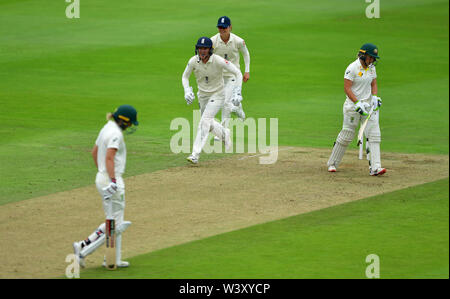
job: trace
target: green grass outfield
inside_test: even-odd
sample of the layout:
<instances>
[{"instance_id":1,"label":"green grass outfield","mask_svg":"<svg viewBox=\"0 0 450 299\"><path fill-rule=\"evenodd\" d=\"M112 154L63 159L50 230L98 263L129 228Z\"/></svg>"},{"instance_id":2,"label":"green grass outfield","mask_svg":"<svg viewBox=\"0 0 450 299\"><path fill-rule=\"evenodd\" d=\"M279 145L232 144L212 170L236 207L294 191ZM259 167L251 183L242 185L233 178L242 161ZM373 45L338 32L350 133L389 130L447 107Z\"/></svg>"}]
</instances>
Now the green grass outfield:
<instances>
[{"instance_id":1,"label":"green grass outfield","mask_svg":"<svg viewBox=\"0 0 450 299\"><path fill-rule=\"evenodd\" d=\"M449 203L448 198L449 179L434 182L312 212L231 232L142 255L129 259L132 267L115 271L107 271L102 267L81 272L81 278L224 278L366 278L366 255L377 254L380 260L380 278L449 278Z\"/></svg>"},{"instance_id":2,"label":"green grass outfield","mask_svg":"<svg viewBox=\"0 0 450 299\"><path fill-rule=\"evenodd\" d=\"M391 0L381 2L381 19L369 19L365 17L366 2L360 0L286 1L227 1L227 10L212 2L184 1L105 0L81 1L81 19L66 19L65 13L66 2L50 0L19 1L3 0L0 4L0 119L0 204L21 200L92 184L96 172L89 152L108 112L125 102L136 106L139 112L139 132L127 139L128 151L127 176L139 174L184 164L186 155L172 155L169 149L170 121L177 117L192 118L192 107L184 103L181 75L189 58L193 55L194 45L199 35L215 35L217 18L225 13L232 18L235 33L245 38L251 54L251 79L243 88L245 110L249 117L279 117L279 144L321 147L330 147L340 129L342 120L343 88L343 74L347 65L353 61L360 46L368 41L378 44L382 58L378 66L379 95L384 99L381 115L382 150L386 151L448 154L448 95L448 1ZM203 154L202 160L211 158Z\"/></svg>"},{"instance_id":3,"label":"green grass outfield","mask_svg":"<svg viewBox=\"0 0 450 299\"><path fill-rule=\"evenodd\" d=\"M251 80L243 87L244 107L248 117L277 117L279 121L279 145L331 147L342 125L343 77L345 69L355 58L358 49L365 41L377 44L382 58L377 67L379 94L383 99L381 111L382 151L448 155L449 137L449 4L447 0L397 0L381 1L381 19L368 19L364 16L367 3L361 0L247 1L228 0L223 6L213 2L184 1L110 0L81 1L81 19L65 18L65 0L0 0L0 205L93 184L95 173L90 151L107 112L125 103L137 106L140 126L135 134L126 138L128 153L126 177L185 164L186 154L171 154L169 147L171 120L178 117L192 118L192 107L184 103L181 75L189 58L193 55L195 41L202 35L213 36L218 17L226 14L233 20L233 32L245 38L251 54ZM444 216L445 198L448 202L448 181L393 193L393 202L384 202L394 210L376 209L378 219L389 219L384 225L395 230L384 231L390 242L377 244L361 232L382 233L376 224L352 228L351 222L370 219L370 214L364 214L364 204L375 206L378 200L359 201L354 206L363 216L345 214L344 206L268 224L275 232L277 224L292 226L297 218L314 224L314 215L342 215L334 221L362 238L361 244L355 244L349 235L340 233L329 227L316 233L301 225L283 240L274 239L271 245L292 254L298 247L280 246L296 236L319 242L328 232L343 238L336 244L297 243L300 251L321 248L322 262L306 261L312 252L291 256L291 277L363 276L364 255L373 249L366 245L373 244L381 257L382 277L448 277L448 207ZM212 267L224 260L205 259L193 260L186 251L177 271L172 263L190 246L237 243L245 230L135 258L127 275L158 274L163 277L199 277L204 273L218 278L222 273ZM283 264L258 263L280 255L267 247L267 255L247 269L249 277L276 277L283 274ZM223 270L239 267L252 250L244 247L242 252L220 252L236 262ZM412 190L421 190L422 196L403 206L400 199ZM406 216L418 217L429 224L418 234L416 225L424 223ZM313 265L330 265L330 272L317 273ZM390 261L389 253L396 257L404 253L406 257ZM220 155L203 155L202 160L220 157ZM397 228L397 218L408 220ZM426 222L422 212L433 214ZM140 260L157 264L136 265ZM408 260L411 238L415 241ZM356 263L342 269L347 260ZM165 265L154 256L162 255ZM433 208L432 203L440 204L441 209ZM181 269L192 269L183 276ZM420 257L434 257L424 262ZM446 260L438 260L445 252ZM101 272L86 272L86 276ZM228 239L236 234L237 240ZM259 226L248 229L258 231Z\"/></svg>"}]
</instances>

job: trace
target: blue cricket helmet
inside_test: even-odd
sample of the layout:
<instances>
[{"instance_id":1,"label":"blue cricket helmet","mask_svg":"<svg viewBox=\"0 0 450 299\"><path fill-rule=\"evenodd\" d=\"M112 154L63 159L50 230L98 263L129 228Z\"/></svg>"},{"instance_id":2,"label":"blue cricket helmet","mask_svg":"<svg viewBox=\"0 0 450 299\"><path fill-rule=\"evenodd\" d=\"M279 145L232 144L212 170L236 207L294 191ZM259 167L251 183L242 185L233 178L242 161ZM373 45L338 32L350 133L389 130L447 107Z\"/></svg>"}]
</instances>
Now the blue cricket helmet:
<instances>
[{"instance_id":1,"label":"blue cricket helmet","mask_svg":"<svg viewBox=\"0 0 450 299\"><path fill-rule=\"evenodd\" d=\"M196 45L195 46L195 52L196 56L198 53L198 49L202 47L206 48L210 48L209 55L212 55L213 53L213 43L210 38L206 37L200 37L198 40Z\"/></svg>"},{"instance_id":2,"label":"blue cricket helmet","mask_svg":"<svg viewBox=\"0 0 450 299\"><path fill-rule=\"evenodd\" d=\"M227 16L223 16L218 19L217 27L223 28L227 28L231 26L231 21Z\"/></svg>"}]
</instances>

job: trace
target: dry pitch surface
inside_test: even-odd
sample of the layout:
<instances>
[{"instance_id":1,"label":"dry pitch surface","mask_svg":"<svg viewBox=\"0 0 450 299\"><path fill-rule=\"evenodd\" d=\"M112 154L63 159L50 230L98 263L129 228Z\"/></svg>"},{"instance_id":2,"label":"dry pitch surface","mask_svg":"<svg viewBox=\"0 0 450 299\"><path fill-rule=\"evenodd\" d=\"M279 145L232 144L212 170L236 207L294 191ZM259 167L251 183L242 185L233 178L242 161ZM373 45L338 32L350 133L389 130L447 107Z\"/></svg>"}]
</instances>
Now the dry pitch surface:
<instances>
[{"instance_id":1,"label":"dry pitch surface","mask_svg":"<svg viewBox=\"0 0 450 299\"><path fill-rule=\"evenodd\" d=\"M387 174L377 177L369 177L367 162L358 160L356 151L348 151L338 173L331 174L326 171L326 163L330 150L322 149L291 147L281 147L277 163L270 165L260 165L254 155L231 155L219 160L201 163L197 166L184 166L126 178L126 200L125 219L134 222L123 236L123 258L246 227L388 192L444 178L449 176L449 155L431 155L383 153L383 166L388 169ZM0 259L2 263L0 278L47 278L64 276L66 255L72 253L72 243L87 237L104 219L100 196L93 185L86 187L0 206ZM87 258L87 267L98 267L103 259L103 250L101 249Z\"/></svg>"}]
</instances>

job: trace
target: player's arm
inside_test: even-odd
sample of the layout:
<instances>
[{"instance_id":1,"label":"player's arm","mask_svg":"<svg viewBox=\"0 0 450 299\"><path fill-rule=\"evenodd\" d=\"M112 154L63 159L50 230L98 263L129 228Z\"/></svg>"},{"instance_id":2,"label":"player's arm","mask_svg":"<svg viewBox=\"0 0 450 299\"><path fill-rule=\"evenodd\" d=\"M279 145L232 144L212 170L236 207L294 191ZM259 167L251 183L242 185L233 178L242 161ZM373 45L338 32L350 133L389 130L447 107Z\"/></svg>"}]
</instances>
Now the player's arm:
<instances>
[{"instance_id":1,"label":"player's arm","mask_svg":"<svg viewBox=\"0 0 450 299\"><path fill-rule=\"evenodd\" d=\"M250 76L250 55L248 49L245 44L245 41L242 40L242 44L239 50L240 50L241 54L242 54L245 66L245 72L243 77L243 81L246 82L247 82Z\"/></svg>"},{"instance_id":2,"label":"player's arm","mask_svg":"<svg viewBox=\"0 0 450 299\"><path fill-rule=\"evenodd\" d=\"M116 183L115 172L115 166L114 159L118 149L122 140L121 136L112 136L107 145L107 148L105 162L106 170L110 179L109 185L103 188L103 198L106 200L111 198L116 191L117 191L118 187Z\"/></svg>"},{"instance_id":3,"label":"player's arm","mask_svg":"<svg viewBox=\"0 0 450 299\"><path fill-rule=\"evenodd\" d=\"M376 78L372 80L371 85L371 93L372 95L376 95L378 94L378 90Z\"/></svg>"},{"instance_id":4,"label":"player's arm","mask_svg":"<svg viewBox=\"0 0 450 299\"><path fill-rule=\"evenodd\" d=\"M193 70L193 66L191 61L189 61L183 73L182 78L182 83L184 90L189 89L189 79Z\"/></svg>"},{"instance_id":5,"label":"player's arm","mask_svg":"<svg viewBox=\"0 0 450 299\"><path fill-rule=\"evenodd\" d=\"M115 179L115 165L114 160L117 150L117 148L108 148L106 154L106 169L109 176L112 181L116 180Z\"/></svg>"},{"instance_id":6,"label":"player's arm","mask_svg":"<svg viewBox=\"0 0 450 299\"><path fill-rule=\"evenodd\" d=\"M371 83L371 89L372 97L371 101L373 108L374 106L374 111L378 110L381 106L382 104L382 99L377 95L378 93L378 88L376 78L374 78Z\"/></svg>"},{"instance_id":7,"label":"player's arm","mask_svg":"<svg viewBox=\"0 0 450 299\"><path fill-rule=\"evenodd\" d=\"M346 93L348 97L355 105L355 111L361 114L362 115L367 115L370 105L365 102L362 102L358 100L354 94L351 89L353 83L354 82L348 79L344 79L344 85L345 93Z\"/></svg>"},{"instance_id":8,"label":"player's arm","mask_svg":"<svg viewBox=\"0 0 450 299\"><path fill-rule=\"evenodd\" d=\"M193 63L192 58L188 63L183 73L182 78L182 83L184 90L184 96L186 101L188 105L192 103L194 101L195 97L192 87L189 84L189 78L193 70Z\"/></svg>"},{"instance_id":9,"label":"player's arm","mask_svg":"<svg viewBox=\"0 0 450 299\"><path fill-rule=\"evenodd\" d=\"M243 100L241 92L242 88L242 84L243 78L241 71L234 65L230 62L225 60L226 59L222 59L221 62L223 65L224 69L235 75L236 79L235 84L233 88L233 93L231 101L235 106L239 106L241 101Z\"/></svg>"},{"instance_id":10,"label":"player's arm","mask_svg":"<svg viewBox=\"0 0 450 299\"><path fill-rule=\"evenodd\" d=\"M355 104L358 100L354 94L351 89L353 83L354 82L348 79L344 79L344 88L345 92L349 99L351 99Z\"/></svg>"},{"instance_id":11,"label":"player's arm","mask_svg":"<svg viewBox=\"0 0 450 299\"><path fill-rule=\"evenodd\" d=\"M230 62L225 60L226 59L222 59L220 63L222 64L224 69L233 74L236 76L236 87L238 91L240 91L242 86L243 76L241 72L235 65Z\"/></svg>"},{"instance_id":12,"label":"player's arm","mask_svg":"<svg viewBox=\"0 0 450 299\"><path fill-rule=\"evenodd\" d=\"M98 154L98 146L96 145L95 144L92 150L92 156L97 169L98 169L98 164L97 160Z\"/></svg>"}]
</instances>

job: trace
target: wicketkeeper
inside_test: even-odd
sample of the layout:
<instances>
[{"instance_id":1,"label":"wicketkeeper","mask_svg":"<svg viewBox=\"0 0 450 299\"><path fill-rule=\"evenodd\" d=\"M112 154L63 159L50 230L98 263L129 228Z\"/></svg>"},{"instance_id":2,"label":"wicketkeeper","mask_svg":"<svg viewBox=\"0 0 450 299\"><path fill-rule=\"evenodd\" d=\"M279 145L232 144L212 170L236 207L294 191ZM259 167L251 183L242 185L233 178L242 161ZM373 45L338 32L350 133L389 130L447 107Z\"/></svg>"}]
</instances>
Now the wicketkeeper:
<instances>
[{"instance_id":1,"label":"wicketkeeper","mask_svg":"<svg viewBox=\"0 0 450 299\"><path fill-rule=\"evenodd\" d=\"M113 114L109 113L107 116L108 121L99 133L92 151L92 155L96 166L98 170L95 181L97 189L102 198L105 215L107 216L109 205L112 205L112 215L116 225L116 263L117 267L128 267L129 263L121 260L121 252L122 234L132 222L124 221L125 195L125 185L122 176L125 170L126 158L126 148L124 140L123 132L132 126L138 126L136 109L132 106L128 105L121 105ZM85 258L105 243L105 221L91 234L85 240L73 243L74 252L81 267L85 267ZM134 132L133 127L129 133Z\"/></svg>"},{"instance_id":2,"label":"wicketkeeper","mask_svg":"<svg viewBox=\"0 0 450 299\"><path fill-rule=\"evenodd\" d=\"M192 87L189 84L189 77L193 71L196 78L198 89L197 94L201 112L201 117L197 134L194 142L192 154L186 159L194 164L198 163L200 154L208 138L209 132L211 132L217 137L225 143L225 147L228 151L232 146L229 129L224 127L214 119L219 110L223 107L225 99L224 82L223 72L226 71L234 75L236 79L232 87L233 92L232 101L239 104L242 100L241 92L242 80L242 75L239 69L231 63L218 55L213 54L213 43L207 36L199 38L195 47L195 55L189 61L182 76L182 83L185 95L185 99L188 105L194 101L195 97Z\"/></svg>"},{"instance_id":3,"label":"wicketkeeper","mask_svg":"<svg viewBox=\"0 0 450 299\"><path fill-rule=\"evenodd\" d=\"M354 138L357 127L359 123L364 121L373 106L373 111L365 130L365 135L368 139L368 151L370 175L375 176L386 173L386 169L381 166L380 148L381 136L379 124L379 111L382 101L378 96L377 77L375 65L377 59L379 59L377 47L370 43L365 43L359 50L357 59L347 67L344 77L344 87L346 95L346 99L343 108L343 112L344 118L343 123L343 127L336 140L330 157L327 164L329 172L335 172L341 161L348 146Z\"/></svg>"}]
</instances>

